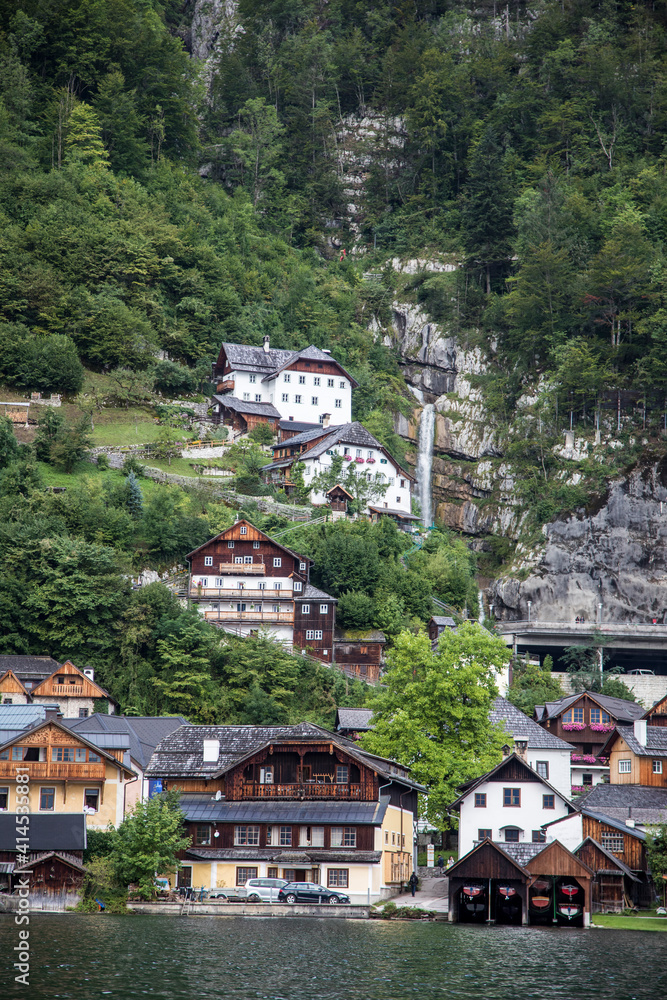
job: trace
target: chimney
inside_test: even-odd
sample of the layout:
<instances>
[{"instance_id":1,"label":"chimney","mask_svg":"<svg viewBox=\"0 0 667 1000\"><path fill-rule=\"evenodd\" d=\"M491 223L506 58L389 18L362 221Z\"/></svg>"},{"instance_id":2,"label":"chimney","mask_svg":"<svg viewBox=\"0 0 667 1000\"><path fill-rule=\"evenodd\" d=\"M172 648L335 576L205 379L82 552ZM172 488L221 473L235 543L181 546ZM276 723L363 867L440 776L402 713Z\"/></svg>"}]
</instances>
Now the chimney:
<instances>
[{"instance_id":1,"label":"chimney","mask_svg":"<svg viewBox=\"0 0 667 1000\"><path fill-rule=\"evenodd\" d=\"M634 736L638 743L643 747L647 747L647 721L642 719L634 720Z\"/></svg>"},{"instance_id":2,"label":"chimney","mask_svg":"<svg viewBox=\"0 0 667 1000\"><path fill-rule=\"evenodd\" d=\"M219 755L220 744L219 740L209 740L203 739L203 762L217 763Z\"/></svg>"},{"instance_id":3,"label":"chimney","mask_svg":"<svg viewBox=\"0 0 667 1000\"><path fill-rule=\"evenodd\" d=\"M45 721L56 721L62 717L60 710L58 705L45 705Z\"/></svg>"},{"instance_id":4,"label":"chimney","mask_svg":"<svg viewBox=\"0 0 667 1000\"><path fill-rule=\"evenodd\" d=\"M263 349L265 353L268 353L270 349L270 334L265 334L263 338Z\"/></svg>"},{"instance_id":5,"label":"chimney","mask_svg":"<svg viewBox=\"0 0 667 1000\"><path fill-rule=\"evenodd\" d=\"M527 758L527 748L528 742L526 739L515 737L514 741L515 743L515 753L519 756L525 761Z\"/></svg>"},{"instance_id":6,"label":"chimney","mask_svg":"<svg viewBox=\"0 0 667 1000\"><path fill-rule=\"evenodd\" d=\"M89 667L84 667L83 672L86 677L92 681L94 681L94 669Z\"/></svg>"},{"instance_id":7,"label":"chimney","mask_svg":"<svg viewBox=\"0 0 667 1000\"><path fill-rule=\"evenodd\" d=\"M323 416L322 425L324 428L328 428L330 424L331 416L331 414L327 413L326 412Z\"/></svg>"}]
</instances>

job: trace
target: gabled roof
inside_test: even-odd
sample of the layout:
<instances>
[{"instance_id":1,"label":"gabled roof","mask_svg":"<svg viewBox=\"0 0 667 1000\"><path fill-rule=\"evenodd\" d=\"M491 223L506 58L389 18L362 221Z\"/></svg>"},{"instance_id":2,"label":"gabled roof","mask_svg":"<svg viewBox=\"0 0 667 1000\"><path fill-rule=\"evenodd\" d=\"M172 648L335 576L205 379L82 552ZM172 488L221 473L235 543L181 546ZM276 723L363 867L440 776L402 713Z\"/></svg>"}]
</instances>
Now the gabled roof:
<instances>
[{"instance_id":1,"label":"gabled roof","mask_svg":"<svg viewBox=\"0 0 667 1000\"><path fill-rule=\"evenodd\" d=\"M500 855L505 862L508 862L511 867L516 870L518 876L527 880L530 876L529 872L496 843L490 839L486 838L465 855L448 868L447 874L450 879L453 877L468 877L468 873L464 870L468 866L468 862L476 855L482 853L486 853L490 850Z\"/></svg>"},{"instance_id":2,"label":"gabled roof","mask_svg":"<svg viewBox=\"0 0 667 1000\"><path fill-rule=\"evenodd\" d=\"M227 540L236 529L244 525L251 528L265 539L266 542L272 544L298 561L312 563L313 560L297 553L271 538L271 537L248 521L244 519L241 519L233 525L209 539L193 550L185 556L186 560L190 560L195 554L213 542Z\"/></svg>"},{"instance_id":3,"label":"gabled roof","mask_svg":"<svg viewBox=\"0 0 667 1000\"><path fill-rule=\"evenodd\" d=\"M490 714L490 721L495 724L503 723L508 733L516 738L527 739L529 749L549 749L567 751L575 750L573 746L544 729L506 699L499 696L494 701Z\"/></svg>"},{"instance_id":4,"label":"gabled roof","mask_svg":"<svg viewBox=\"0 0 667 1000\"><path fill-rule=\"evenodd\" d=\"M338 708L336 715L336 729L343 729L359 731L368 731L373 728L371 721L373 713L371 709L357 708Z\"/></svg>"},{"instance_id":5,"label":"gabled roof","mask_svg":"<svg viewBox=\"0 0 667 1000\"><path fill-rule=\"evenodd\" d=\"M409 777L409 769L392 761L363 751L353 742L311 723L305 722L295 726L210 726L184 725L161 741L154 754L146 773L148 777L199 777L210 779L221 776L265 747L283 742L327 742L335 744L364 766L372 769L382 776L422 791L423 787ZM203 762L203 740L218 740L219 752L217 761Z\"/></svg>"},{"instance_id":6,"label":"gabled roof","mask_svg":"<svg viewBox=\"0 0 667 1000\"><path fill-rule=\"evenodd\" d=\"M556 839L546 845L526 863L526 867L533 875L540 874L559 874L563 871L558 872L555 863L555 857L565 855L569 863L576 871L581 870L582 877L591 877L594 873L592 869ZM572 871L567 874L574 874Z\"/></svg>"},{"instance_id":7,"label":"gabled roof","mask_svg":"<svg viewBox=\"0 0 667 1000\"><path fill-rule=\"evenodd\" d=\"M462 794L448 807L453 810L460 806L461 802L483 783L494 778L509 762L514 761L524 768L530 781L534 783L536 779L546 787L565 804L570 812L574 813L575 809L567 798L544 778L537 773L523 758L516 753L511 753L500 762L497 766L478 778L458 787L463 790ZM520 783L522 779L512 778L513 783Z\"/></svg>"},{"instance_id":8,"label":"gabled roof","mask_svg":"<svg viewBox=\"0 0 667 1000\"><path fill-rule=\"evenodd\" d=\"M336 427L330 427L326 428L322 425L318 424L317 426L309 428L287 440L271 445L274 451L287 447L289 448L310 442L322 437L327 437Z\"/></svg>"},{"instance_id":9,"label":"gabled roof","mask_svg":"<svg viewBox=\"0 0 667 1000\"><path fill-rule=\"evenodd\" d=\"M630 819L643 824L659 823L667 820L667 787L660 787L625 784L611 784L601 783L594 786L586 796L578 800L579 808L587 808L614 818L620 822Z\"/></svg>"},{"instance_id":10,"label":"gabled roof","mask_svg":"<svg viewBox=\"0 0 667 1000\"><path fill-rule=\"evenodd\" d=\"M221 354L223 349L227 359L232 369L237 370L259 371L268 372L274 371L293 356L294 352L290 350L272 349L265 351L263 346L242 345L225 342L221 345Z\"/></svg>"},{"instance_id":11,"label":"gabled roof","mask_svg":"<svg viewBox=\"0 0 667 1000\"><path fill-rule=\"evenodd\" d=\"M287 418L282 418L278 424L279 430L290 430L295 432L295 434L300 433L304 431L322 428L322 424L316 423L291 420ZM286 440L293 440L291 437Z\"/></svg>"},{"instance_id":12,"label":"gabled roof","mask_svg":"<svg viewBox=\"0 0 667 1000\"><path fill-rule=\"evenodd\" d=\"M86 870L84 865L80 862L60 852L54 851L49 851L38 856L29 861L14 868L15 873L17 873L30 870L41 863L52 858L57 859L76 870L82 873Z\"/></svg>"},{"instance_id":13,"label":"gabled roof","mask_svg":"<svg viewBox=\"0 0 667 1000\"><path fill-rule=\"evenodd\" d=\"M368 508L373 514L399 518L405 520L414 520L419 521L420 517L399 509L380 507L368 504Z\"/></svg>"},{"instance_id":14,"label":"gabled roof","mask_svg":"<svg viewBox=\"0 0 667 1000\"><path fill-rule=\"evenodd\" d=\"M30 815L29 851L66 851L83 850L87 847L86 816L82 813L45 813L34 812ZM17 851L20 844L17 844L17 813L0 812L0 851Z\"/></svg>"},{"instance_id":15,"label":"gabled roof","mask_svg":"<svg viewBox=\"0 0 667 1000\"><path fill-rule=\"evenodd\" d=\"M11 669L7 669L4 674L0 678L0 689L6 693L20 693L28 696L28 692L21 681Z\"/></svg>"},{"instance_id":16,"label":"gabled roof","mask_svg":"<svg viewBox=\"0 0 667 1000\"><path fill-rule=\"evenodd\" d=\"M45 720L0 743L0 750L10 747L15 743L19 743L29 732L31 736L43 729L50 726L54 727L70 735L75 735L77 739L88 748L97 753L111 763L119 767L123 768L130 777L136 777L135 772L126 764L120 761L108 751L92 742L83 735L77 732L72 734L69 728L63 724L62 720L46 719Z\"/></svg>"},{"instance_id":17,"label":"gabled roof","mask_svg":"<svg viewBox=\"0 0 667 1000\"><path fill-rule=\"evenodd\" d=\"M131 760L143 771L147 767L158 743L166 736L181 726L187 724L187 720L181 716L149 717L128 717L96 713L86 718L63 720L63 725L74 731L80 732L97 745L104 745L97 742L96 737L106 737L108 747L121 748L121 739L129 746Z\"/></svg>"},{"instance_id":18,"label":"gabled roof","mask_svg":"<svg viewBox=\"0 0 667 1000\"><path fill-rule=\"evenodd\" d=\"M279 412L271 403L265 402L245 401L230 395L213 395L212 398L222 406L239 413L266 417L278 420L280 416Z\"/></svg>"},{"instance_id":19,"label":"gabled roof","mask_svg":"<svg viewBox=\"0 0 667 1000\"><path fill-rule=\"evenodd\" d=\"M635 737L634 728L619 725L609 736L601 751L607 751L606 756L619 736L625 741L632 753L638 756L667 758L667 727L653 726L646 725L647 741L645 746Z\"/></svg>"},{"instance_id":20,"label":"gabled roof","mask_svg":"<svg viewBox=\"0 0 667 1000\"><path fill-rule=\"evenodd\" d=\"M666 695L654 703L646 712L641 718L648 720L653 714L667 714L667 693Z\"/></svg>"},{"instance_id":21,"label":"gabled roof","mask_svg":"<svg viewBox=\"0 0 667 1000\"><path fill-rule=\"evenodd\" d=\"M612 862L612 868L598 869L598 871L616 871L625 875L635 882L641 881L623 861L606 848L601 845L598 841L591 837L586 837L582 843L575 850L575 855L588 843L592 844L599 852Z\"/></svg>"},{"instance_id":22,"label":"gabled roof","mask_svg":"<svg viewBox=\"0 0 667 1000\"><path fill-rule=\"evenodd\" d=\"M582 806L580 812L584 815L604 824L610 826L643 842L646 840L646 834L635 827L629 827L623 822L607 815Z\"/></svg>"},{"instance_id":23,"label":"gabled roof","mask_svg":"<svg viewBox=\"0 0 667 1000\"><path fill-rule=\"evenodd\" d=\"M74 676L80 678L84 693L83 697L106 698L116 703L112 697L94 681L87 676L69 660L61 665L48 677L47 677L32 689L31 694L33 699L46 696L52 696L52 692L47 689L53 682L54 677L61 675L70 677Z\"/></svg>"},{"instance_id":24,"label":"gabled roof","mask_svg":"<svg viewBox=\"0 0 667 1000\"><path fill-rule=\"evenodd\" d=\"M414 480L413 476L407 472L377 439L357 420L349 423L329 428L330 433L311 448L302 453L299 457L299 461L316 458L337 444L348 444L360 447L374 448L381 451L396 468L407 478ZM297 439L292 439L292 443Z\"/></svg>"},{"instance_id":25,"label":"gabled roof","mask_svg":"<svg viewBox=\"0 0 667 1000\"><path fill-rule=\"evenodd\" d=\"M301 359L320 361L335 364L351 383L352 389L358 386L356 380L346 370L330 353L326 353L313 345L310 346L300 351L293 352L290 358L284 361L271 373L266 375L262 381L268 381L275 377L292 364Z\"/></svg>"},{"instance_id":26,"label":"gabled roof","mask_svg":"<svg viewBox=\"0 0 667 1000\"><path fill-rule=\"evenodd\" d=\"M451 617L438 615L434 615L430 618L429 623L434 622L437 626L445 628L456 628L456 621Z\"/></svg>"},{"instance_id":27,"label":"gabled roof","mask_svg":"<svg viewBox=\"0 0 667 1000\"><path fill-rule=\"evenodd\" d=\"M316 600L325 600L330 603L337 603L339 600L320 590L311 584L308 583L304 585L302 593L293 595L295 601Z\"/></svg>"},{"instance_id":28,"label":"gabled roof","mask_svg":"<svg viewBox=\"0 0 667 1000\"><path fill-rule=\"evenodd\" d=\"M564 711L573 706L577 701L586 696L603 709L615 720L630 722L642 717L644 710L642 706L619 698L611 697L590 691L583 691L576 694L566 696L556 701L547 702L544 706L536 706L536 713L538 708L542 710L542 714L538 716L538 721L544 721L557 717Z\"/></svg>"},{"instance_id":29,"label":"gabled roof","mask_svg":"<svg viewBox=\"0 0 667 1000\"><path fill-rule=\"evenodd\" d=\"M7 669L11 669L18 678L24 678L47 677L56 671L59 666L59 662L50 656L42 656L12 655L2 654L0 658L0 673L4 674Z\"/></svg>"},{"instance_id":30,"label":"gabled roof","mask_svg":"<svg viewBox=\"0 0 667 1000\"><path fill-rule=\"evenodd\" d=\"M328 497L336 490L341 491L349 500L353 500L354 498L341 484L337 484L325 493Z\"/></svg>"}]
</instances>

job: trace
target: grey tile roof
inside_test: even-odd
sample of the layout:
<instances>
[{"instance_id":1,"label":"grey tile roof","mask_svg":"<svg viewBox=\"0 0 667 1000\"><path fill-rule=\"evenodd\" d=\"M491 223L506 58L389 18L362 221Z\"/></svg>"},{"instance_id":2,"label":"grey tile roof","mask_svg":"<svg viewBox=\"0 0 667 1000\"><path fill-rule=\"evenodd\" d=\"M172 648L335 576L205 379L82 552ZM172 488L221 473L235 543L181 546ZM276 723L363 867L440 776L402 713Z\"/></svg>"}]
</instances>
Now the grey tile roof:
<instances>
[{"instance_id":1,"label":"grey tile roof","mask_svg":"<svg viewBox=\"0 0 667 1000\"><path fill-rule=\"evenodd\" d=\"M315 426L310 425L306 430L285 441L273 445L273 451L286 447L291 447L307 443L323 436L328 436L336 427L325 428L322 424Z\"/></svg>"},{"instance_id":2,"label":"grey tile roof","mask_svg":"<svg viewBox=\"0 0 667 1000\"><path fill-rule=\"evenodd\" d=\"M397 517L406 520L414 520L419 521L420 517L398 509L380 507L369 504L368 506L370 511L380 515Z\"/></svg>"},{"instance_id":3,"label":"grey tile roof","mask_svg":"<svg viewBox=\"0 0 667 1000\"><path fill-rule=\"evenodd\" d=\"M336 642L347 643L357 642L361 643L365 642L386 643L387 639L386 634L378 629L373 628L358 630L346 630L335 626L334 633L334 639Z\"/></svg>"},{"instance_id":4,"label":"grey tile roof","mask_svg":"<svg viewBox=\"0 0 667 1000\"><path fill-rule=\"evenodd\" d=\"M357 708L338 708L336 716L336 729L342 729L360 731L367 731L373 728L371 722L373 712L371 709Z\"/></svg>"},{"instance_id":5,"label":"grey tile roof","mask_svg":"<svg viewBox=\"0 0 667 1000\"><path fill-rule=\"evenodd\" d=\"M578 805L582 808L598 811L607 815L622 823L627 819L632 819L641 824L649 824L667 821L667 788L635 785L615 785L602 783L593 787L587 795L578 800Z\"/></svg>"},{"instance_id":6,"label":"grey tile roof","mask_svg":"<svg viewBox=\"0 0 667 1000\"><path fill-rule=\"evenodd\" d=\"M566 696L559 700L545 703L542 719L550 719L559 715L585 694L591 698L607 711L614 720L630 722L636 719L641 719L645 711L641 705L621 699L602 695L595 692L588 691Z\"/></svg>"},{"instance_id":7,"label":"grey tile roof","mask_svg":"<svg viewBox=\"0 0 667 1000\"><path fill-rule=\"evenodd\" d=\"M583 848L586 843L591 843L604 855L612 862L613 868L598 869L598 874L602 872L611 872L615 871L620 874L624 874L632 880L636 882L641 881L634 874L630 868L619 858L610 851L601 845L598 841L591 837L586 837L582 843L574 852L578 857L578 852Z\"/></svg>"},{"instance_id":8,"label":"grey tile roof","mask_svg":"<svg viewBox=\"0 0 667 1000\"><path fill-rule=\"evenodd\" d=\"M294 595L295 600L325 600L331 603L337 603L337 599L326 593L320 590L311 584L305 584L301 595Z\"/></svg>"},{"instance_id":9,"label":"grey tile roof","mask_svg":"<svg viewBox=\"0 0 667 1000\"><path fill-rule=\"evenodd\" d=\"M30 817L29 844L29 851L61 851L82 850L86 848L86 816L82 813L54 813L50 814L33 812ZM0 816L0 851L17 851L17 814L4 812Z\"/></svg>"},{"instance_id":10,"label":"grey tile roof","mask_svg":"<svg viewBox=\"0 0 667 1000\"><path fill-rule=\"evenodd\" d=\"M280 372L299 359L306 359L333 363L337 365L350 381L352 387L359 385L356 381L330 353L326 353L313 345L311 345L304 349L290 353L291 357L286 360L270 374L266 375L262 381L268 381L273 377L277 376Z\"/></svg>"},{"instance_id":11,"label":"grey tile roof","mask_svg":"<svg viewBox=\"0 0 667 1000\"><path fill-rule=\"evenodd\" d=\"M181 716L166 717L128 717L95 713L87 718L81 719L62 720L64 724L84 735L98 733L112 734L124 735L129 741L130 757L143 771L147 767L158 743L166 736L183 725L187 725L187 720ZM112 741L107 746L117 746Z\"/></svg>"},{"instance_id":12,"label":"grey tile roof","mask_svg":"<svg viewBox=\"0 0 667 1000\"><path fill-rule=\"evenodd\" d=\"M612 816L605 812L598 811L597 809L589 808L581 805L580 810L583 815L588 816L600 822L613 827L613 828L627 833L643 842L646 840L646 834L641 830L635 827L628 827L624 821Z\"/></svg>"},{"instance_id":13,"label":"grey tile roof","mask_svg":"<svg viewBox=\"0 0 667 1000\"><path fill-rule=\"evenodd\" d=\"M454 628L456 627L456 623L454 619L448 616L433 615L429 621L433 621L437 625L441 627Z\"/></svg>"},{"instance_id":14,"label":"grey tile roof","mask_svg":"<svg viewBox=\"0 0 667 1000\"><path fill-rule=\"evenodd\" d=\"M0 677L9 669L21 680L25 676L46 678L56 671L62 665L50 656L37 656L11 655L0 655Z\"/></svg>"},{"instance_id":15,"label":"grey tile roof","mask_svg":"<svg viewBox=\"0 0 667 1000\"><path fill-rule=\"evenodd\" d=\"M623 738L634 754L641 756L658 757L667 757L667 727L647 726L647 743L645 747L638 741L634 733L634 729L629 727L618 726L617 731Z\"/></svg>"},{"instance_id":16,"label":"grey tile roof","mask_svg":"<svg viewBox=\"0 0 667 1000\"><path fill-rule=\"evenodd\" d=\"M516 862L520 865L523 866L544 849L546 843L534 843L529 841L516 843L499 842L498 846Z\"/></svg>"},{"instance_id":17,"label":"grey tile roof","mask_svg":"<svg viewBox=\"0 0 667 1000\"><path fill-rule=\"evenodd\" d=\"M529 749L575 750L572 745L552 734L543 728L504 698L499 696L494 700L493 707L490 713L490 719L493 724L503 723L507 731L516 738L527 739Z\"/></svg>"},{"instance_id":18,"label":"grey tile roof","mask_svg":"<svg viewBox=\"0 0 667 1000\"><path fill-rule=\"evenodd\" d=\"M280 418L280 413L271 403L247 401L240 400L236 397L227 395L214 395L212 398L225 407L238 413L262 416L275 419Z\"/></svg>"},{"instance_id":19,"label":"grey tile roof","mask_svg":"<svg viewBox=\"0 0 667 1000\"><path fill-rule=\"evenodd\" d=\"M291 430L299 433L305 431L319 429L321 430L323 425L319 424L291 420L287 418L284 418L279 421L278 427L282 430ZM293 437L287 440L293 440Z\"/></svg>"},{"instance_id":20,"label":"grey tile roof","mask_svg":"<svg viewBox=\"0 0 667 1000\"><path fill-rule=\"evenodd\" d=\"M186 794L181 797L181 808L189 822L244 823L277 823L310 824L353 823L359 825L380 825L386 812L388 799L380 802L279 800L239 801L216 800L212 795Z\"/></svg>"},{"instance_id":21,"label":"grey tile roof","mask_svg":"<svg viewBox=\"0 0 667 1000\"><path fill-rule=\"evenodd\" d=\"M255 346L226 343L221 344L231 368L238 370L262 371L268 373L275 371L291 360L296 352L290 350L272 349L264 351L263 346Z\"/></svg>"}]
</instances>

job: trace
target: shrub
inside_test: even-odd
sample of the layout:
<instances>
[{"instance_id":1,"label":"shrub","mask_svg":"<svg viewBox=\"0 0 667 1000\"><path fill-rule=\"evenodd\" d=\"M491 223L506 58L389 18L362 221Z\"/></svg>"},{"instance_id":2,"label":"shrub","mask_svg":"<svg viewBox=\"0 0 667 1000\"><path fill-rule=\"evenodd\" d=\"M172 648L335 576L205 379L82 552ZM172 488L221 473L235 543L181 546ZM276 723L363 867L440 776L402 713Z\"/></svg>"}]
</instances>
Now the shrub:
<instances>
[{"instance_id":1,"label":"shrub","mask_svg":"<svg viewBox=\"0 0 667 1000\"><path fill-rule=\"evenodd\" d=\"M194 374L186 367L168 360L164 360L157 363L153 370L154 388L163 395L173 397L182 394L193 394L197 389L197 380Z\"/></svg>"}]
</instances>

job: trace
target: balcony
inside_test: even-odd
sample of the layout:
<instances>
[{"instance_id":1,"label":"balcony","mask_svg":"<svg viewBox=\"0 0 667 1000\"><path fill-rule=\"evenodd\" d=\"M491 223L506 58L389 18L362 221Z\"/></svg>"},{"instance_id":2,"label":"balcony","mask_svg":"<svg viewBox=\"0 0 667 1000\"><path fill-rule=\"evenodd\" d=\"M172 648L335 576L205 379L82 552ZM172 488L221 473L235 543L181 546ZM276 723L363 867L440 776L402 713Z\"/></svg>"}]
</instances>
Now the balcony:
<instances>
[{"instance_id":1,"label":"balcony","mask_svg":"<svg viewBox=\"0 0 667 1000\"><path fill-rule=\"evenodd\" d=\"M597 755L587 754L571 753L571 765L579 768L596 767L600 767L609 768L609 758Z\"/></svg>"},{"instance_id":2,"label":"balcony","mask_svg":"<svg viewBox=\"0 0 667 1000\"><path fill-rule=\"evenodd\" d=\"M262 563L220 563L218 571L220 575L247 575L264 576L266 572L266 566Z\"/></svg>"},{"instance_id":3,"label":"balcony","mask_svg":"<svg viewBox=\"0 0 667 1000\"><path fill-rule=\"evenodd\" d=\"M54 684L51 687L51 694L54 696L75 696L82 697L84 693L83 686L75 684Z\"/></svg>"},{"instance_id":4,"label":"balcony","mask_svg":"<svg viewBox=\"0 0 667 1000\"><path fill-rule=\"evenodd\" d=\"M222 393L227 393L234 392L235 386L235 379L233 378L226 377L216 382L217 392Z\"/></svg>"},{"instance_id":5,"label":"balcony","mask_svg":"<svg viewBox=\"0 0 667 1000\"><path fill-rule=\"evenodd\" d=\"M27 769L31 780L56 779L74 781L82 781L89 780L104 781L106 774L106 763L96 764L84 763L42 761L0 761L0 779L15 779L19 767L23 772Z\"/></svg>"},{"instance_id":6,"label":"balcony","mask_svg":"<svg viewBox=\"0 0 667 1000\"><path fill-rule=\"evenodd\" d=\"M294 621L294 612L275 612L255 611L218 610L214 611L205 611L205 617L207 621L233 622L235 623L245 621L256 623L283 623L292 625Z\"/></svg>"},{"instance_id":7,"label":"balcony","mask_svg":"<svg viewBox=\"0 0 667 1000\"><path fill-rule=\"evenodd\" d=\"M307 781L298 783L290 783L262 784L251 782L244 782L242 788L242 799L273 799L277 798L296 799L315 799L362 800L362 789L361 784L339 784L328 782Z\"/></svg>"},{"instance_id":8,"label":"balcony","mask_svg":"<svg viewBox=\"0 0 667 1000\"><path fill-rule=\"evenodd\" d=\"M205 588L194 585L190 587L189 594L190 598L228 600L236 599L245 600L261 600L265 601L278 600L293 600L294 594L291 588L270 589L242 588Z\"/></svg>"}]
</instances>

